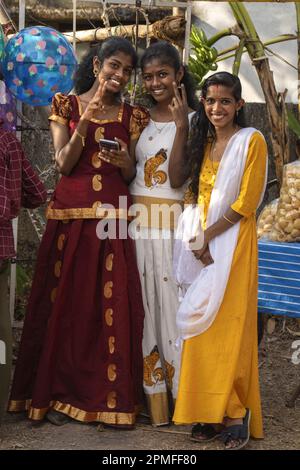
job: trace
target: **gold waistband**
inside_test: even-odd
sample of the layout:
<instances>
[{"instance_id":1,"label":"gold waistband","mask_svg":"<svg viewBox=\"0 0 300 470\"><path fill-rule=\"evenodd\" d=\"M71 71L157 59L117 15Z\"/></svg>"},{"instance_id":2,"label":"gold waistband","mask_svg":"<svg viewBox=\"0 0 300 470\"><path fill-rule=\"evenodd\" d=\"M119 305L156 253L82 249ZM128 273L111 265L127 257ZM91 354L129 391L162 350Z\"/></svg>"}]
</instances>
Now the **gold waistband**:
<instances>
[{"instance_id":1,"label":"gold waistband","mask_svg":"<svg viewBox=\"0 0 300 470\"><path fill-rule=\"evenodd\" d=\"M173 230L177 225L178 219L182 211L183 205L182 201L178 200L170 199L154 198L156 197L138 196L132 195L133 203L134 203L129 210L129 214L135 218L135 223L141 227L144 227L160 229L168 229Z\"/></svg>"},{"instance_id":2,"label":"gold waistband","mask_svg":"<svg viewBox=\"0 0 300 470\"><path fill-rule=\"evenodd\" d=\"M79 208L57 209L52 209L53 203L52 201L47 208L46 213L46 218L49 219L61 220L74 219L119 219L132 220L128 213L127 209L120 209L108 208L102 207L100 202L95 202L91 208Z\"/></svg>"}]
</instances>

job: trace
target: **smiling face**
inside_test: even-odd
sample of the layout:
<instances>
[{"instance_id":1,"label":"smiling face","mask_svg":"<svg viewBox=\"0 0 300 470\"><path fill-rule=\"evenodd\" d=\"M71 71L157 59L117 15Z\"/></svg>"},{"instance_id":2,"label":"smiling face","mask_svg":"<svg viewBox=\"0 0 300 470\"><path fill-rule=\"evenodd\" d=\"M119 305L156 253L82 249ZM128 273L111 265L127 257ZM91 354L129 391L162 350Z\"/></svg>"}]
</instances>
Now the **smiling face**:
<instances>
[{"instance_id":1,"label":"smiling face","mask_svg":"<svg viewBox=\"0 0 300 470\"><path fill-rule=\"evenodd\" d=\"M208 88L207 93L205 98L202 98L202 102L204 106L205 112L207 117L214 126L216 128L221 128L223 129L233 127L236 113L244 104L244 100L241 99L237 101L233 95L231 89L225 86L221 85L213 85Z\"/></svg>"},{"instance_id":2,"label":"smiling face","mask_svg":"<svg viewBox=\"0 0 300 470\"><path fill-rule=\"evenodd\" d=\"M151 94L155 101L160 102L170 102L174 96L173 82L179 83L183 75L183 70L181 69L176 73L173 67L166 64L162 64L158 59L154 59L150 62L145 64L142 75L145 88L147 92Z\"/></svg>"},{"instance_id":3,"label":"smiling face","mask_svg":"<svg viewBox=\"0 0 300 470\"><path fill-rule=\"evenodd\" d=\"M106 59L105 58L101 67L98 57L94 57L94 67L99 69L98 81L99 80L103 79L107 80L107 86L106 91L113 93L118 93L124 89L130 79L133 68L133 62L131 56L122 52L117 52Z\"/></svg>"}]
</instances>

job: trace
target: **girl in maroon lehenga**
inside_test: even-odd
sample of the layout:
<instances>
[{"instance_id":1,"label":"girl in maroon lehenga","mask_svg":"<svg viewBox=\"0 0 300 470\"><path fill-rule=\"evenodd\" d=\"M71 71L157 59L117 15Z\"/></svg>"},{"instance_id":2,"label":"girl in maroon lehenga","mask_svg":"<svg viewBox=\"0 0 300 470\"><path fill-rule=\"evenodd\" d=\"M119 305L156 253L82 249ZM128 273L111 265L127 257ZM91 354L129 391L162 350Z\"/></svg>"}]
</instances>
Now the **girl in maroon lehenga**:
<instances>
[{"instance_id":1,"label":"girl in maroon lehenga","mask_svg":"<svg viewBox=\"0 0 300 470\"><path fill-rule=\"evenodd\" d=\"M147 121L147 114L141 109L121 102L120 93L128 82L132 71L136 64L136 54L131 44L123 38L109 38L85 57L78 69L75 89L78 95L65 96L58 93L53 100L51 121L56 163L62 175L47 211L48 224L40 248L9 405L9 411L28 410L30 419L39 420L46 416L53 424L64 424L70 417L83 422L97 421L122 427L134 426L137 408L141 400L143 366L141 345L144 314L133 241L127 237L128 216L127 209L131 202L127 186L135 173L135 162L127 148L133 150L135 142ZM98 150L100 138L120 141L120 151L109 152L114 164L107 163L107 153ZM117 232L105 231L114 220ZM121 206L118 199L123 196ZM108 222L105 230L104 218Z\"/></svg>"}]
</instances>

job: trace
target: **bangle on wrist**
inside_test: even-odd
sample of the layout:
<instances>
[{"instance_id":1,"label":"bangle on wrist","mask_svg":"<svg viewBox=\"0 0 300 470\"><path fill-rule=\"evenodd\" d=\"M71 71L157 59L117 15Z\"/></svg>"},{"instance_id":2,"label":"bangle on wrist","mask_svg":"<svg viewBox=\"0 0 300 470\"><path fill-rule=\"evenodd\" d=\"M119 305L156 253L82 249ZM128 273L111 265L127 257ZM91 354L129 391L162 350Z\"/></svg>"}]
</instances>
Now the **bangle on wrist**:
<instances>
[{"instance_id":1,"label":"bangle on wrist","mask_svg":"<svg viewBox=\"0 0 300 470\"><path fill-rule=\"evenodd\" d=\"M81 134L77 129L77 127L74 132L75 133L76 133L81 140L82 144L82 147L85 147L85 141L86 137Z\"/></svg>"},{"instance_id":2,"label":"bangle on wrist","mask_svg":"<svg viewBox=\"0 0 300 470\"><path fill-rule=\"evenodd\" d=\"M235 223L235 222L232 221L224 215L223 214L223 218L232 225L236 224Z\"/></svg>"}]
</instances>

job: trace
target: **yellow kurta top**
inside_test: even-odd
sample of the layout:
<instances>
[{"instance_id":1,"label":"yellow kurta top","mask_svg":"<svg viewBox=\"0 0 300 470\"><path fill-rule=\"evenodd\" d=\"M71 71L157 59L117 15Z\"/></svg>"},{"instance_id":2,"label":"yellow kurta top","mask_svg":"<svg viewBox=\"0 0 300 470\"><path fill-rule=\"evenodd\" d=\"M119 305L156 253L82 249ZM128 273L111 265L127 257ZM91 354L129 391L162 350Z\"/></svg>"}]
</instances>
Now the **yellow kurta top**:
<instances>
[{"instance_id":1,"label":"yellow kurta top","mask_svg":"<svg viewBox=\"0 0 300 470\"><path fill-rule=\"evenodd\" d=\"M174 417L175 423L222 423L224 416L241 419L245 414L245 408L249 408L252 412L250 427L252 436L258 438L263 437L258 371L257 316L257 297L258 275L257 245L255 213L264 183L267 153L266 140L258 133L254 133L251 139L239 196L230 208L244 216L240 223L240 229L231 269L223 301L213 324L202 334L184 341L179 388ZM203 225L205 225L211 195L219 163L211 163L208 144L205 154L200 176L198 204L203 205L204 212Z\"/></svg>"}]
</instances>

